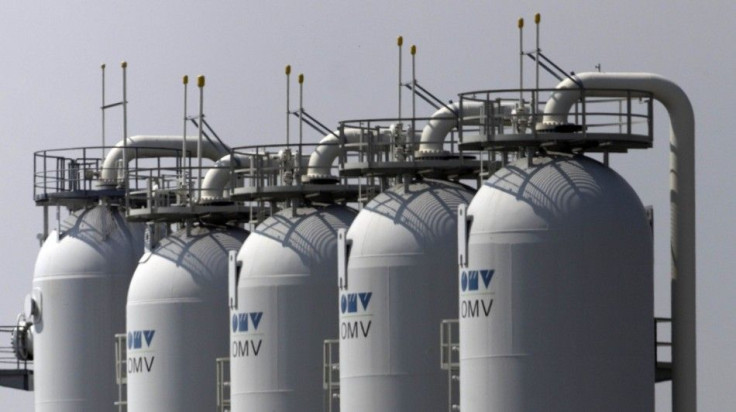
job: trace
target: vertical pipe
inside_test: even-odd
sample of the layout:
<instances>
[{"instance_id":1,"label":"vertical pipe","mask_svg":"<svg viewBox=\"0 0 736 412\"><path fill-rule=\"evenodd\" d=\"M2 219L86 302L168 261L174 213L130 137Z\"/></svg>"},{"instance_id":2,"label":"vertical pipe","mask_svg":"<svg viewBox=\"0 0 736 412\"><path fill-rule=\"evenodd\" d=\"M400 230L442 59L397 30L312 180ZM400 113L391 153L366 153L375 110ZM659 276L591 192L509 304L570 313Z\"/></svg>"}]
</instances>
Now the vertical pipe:
<instances>
[{"instance_id":1,"label":"vertical pipe","mask_svg":"<svg viewBox=\"0 0 736 412\"><path fill-rule=\"evenodd\" d=\"M289 119L290 113L290 80L291 66L287 65L285 68L286 80L286 143L288 148L290 144L290 123Z\"/></svg>"},{"instance_id":2,"label":"vertical pipe","mask_svg":"<svg viewBox=\"0 0 736 412\"><path fill-rule=\"evenodd\" d=\"M399 61L398 68L398 118L401 119L402 111L402 89L401 91L402 85L402 53L403 37L399 36L397 39L398 51L398 63Z\"/></svg>"},{"instance_id":3,"label":"vertical pipe","mask_svg":"<svg viewBox=\"0 0 736 412\"><path fill-rule=\"evenodd\" d=\"M535 88L539 90L539 70L540 64L539 60L540 56L540 27L541 17L540 13L535 14L536 36L536 49L535 54L536 52L536 83Z\"/></svg>"},{"instance_id":4,"label":"vertical pipe","mask_svg":"<svg viewBox=\"0 0 736 412\"><path fill-rule=\"evenodd\" d=\"M416 76L415 65L416 45L412 45L410 50L412 58L412 90L412 119L416 118ZM412 138L413 141L413 135Z\"/></svg>"},{"instance_id":5,"label":"vertical pipe","mask_svg":"<svg viewBox=\"0 0 736 412\"><path fill-rule=\"evenodd\" d=\"M416 125L416 77L415 64L416 46L412 44L410 51L412 58L412 85L411 83L412 90L412 110L411 133L409 137L409 142L411 149L408 154L413 158L414 152L414 145Z\"/></svg>"},{"instance_id":6,"label":"vertical pipe","mask_svg":"<svg viewBox=\"0 0 736 412\"><path fill-rule=\"evenodd\" d=\"M517 26L519 30L519 48L520 54L519 67L519 71L520 97L519 95L520 104L523 108L523 87L524 89L523 80L523 60L524 56L523 41L523 35L524 19L519 17Z\"/></svg>"},{"instance_id":7,"label":"vertical pipe","mask_svg":"<svg viewBox=\"0 0 736 412\"><path fill-rule=\"evenodd\" d=\"M181 178L181 184L183 185L185 182L185 177L186 173L185 170L187 154L186 143L188 114L188 110L187 106L188 102L188 87L189 79L187 75L185 75L182 80L184 91L183 119L182 151Z\"/></svg>"},{"instance_id":8,"label":"vertical pipe","mask_svg":"<svg viewBox=\"0 0 736 412\"><path fill-rule=\"evenodd\" d=\"M303 128L303 91L304 75L300 74L298 78L299 86L299 118L300 122L299 127L299 147L297 153L297 175L300 183L301 181L301 154L302 150Z\"/></svg>"},{"instance_id":9,"label":"vertical pipe","mask_svg":"<svg viewBox=\"0 0 736 412\"><path fill-rule=\"evenodd\" d=\"M123 99L122 103L123 107L123 140L124 144L123 157L123 166L124 176L123 180L124 188L126 192L125 201L127 207L129 197L127 196L128 188L128 175L127 152L127 139L128 141L127 132L127 62L123 61L121 65L123 73Z\"/></svg>"},{"instance_id":10,"label":"vertical pipe","mask_svg":"<svg viewBox=\"0 0 736 412\"><path fill-rule=\"evenodd\" d=\"M203 89L205 85L205 78L203 75L199 75L197 81L198 79L198 88L200 89L199 104L199 117L198 130L197 153L198 166L197 183L197 187L199 191L197 195L197 199L201 198L201 193L202 163L202 148L203 126L204 121L203 106Z\"/></svg>"},{"instance_id":11,"label":"vertical pipe","mask_svg":"<svg viewBox=\"0 0 736 412\"><path fill-rule=\"evenodd\" d=\"M102 102L101 106L102 128L102 156L100 157L105 158L105 144L106 140L105 135L105 105L105 69L106 65L102 63L101 67L102 79Z\"/></svg>"}]
</instances>

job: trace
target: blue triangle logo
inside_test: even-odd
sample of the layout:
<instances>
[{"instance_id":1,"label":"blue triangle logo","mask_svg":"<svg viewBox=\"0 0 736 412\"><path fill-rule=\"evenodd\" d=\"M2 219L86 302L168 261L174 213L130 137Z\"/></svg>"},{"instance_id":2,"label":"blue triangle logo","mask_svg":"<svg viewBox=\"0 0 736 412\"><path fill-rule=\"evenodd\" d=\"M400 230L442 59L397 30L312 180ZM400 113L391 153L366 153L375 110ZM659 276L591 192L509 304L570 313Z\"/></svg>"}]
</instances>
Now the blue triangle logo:
<instances>
[{"instance_id":1,"label":"blue triangle logo","mask_svg":"<svg viewBox=\"0 0 736 412\"><path fill-rule=\"evenodd\" d=\"M363 309L367 311L367 307L370 301L372 296L372 292L368 292L364 293L359 293L359 296Z\"/></svg>"},{"instance_id":2,"label":"blue triangle logo","mask_svg":"<svg viewBox=\"0 0 736 412\"><path fill-rule=\"evenodd\" d=\"M486 289L488 289L489 285L491 281L495 271L493 270L480 270L480 273L484 283Z\"/></svg>"},{"instance_id":3,"label":"blue triangle logo","mask_svg":"<svg viewBox=\"0 0 736 412\"><path fill-rule=\"evenodd\" d=\"M251 321L255 329L257 330L263 315L263 312L253 312L255 313L250 313Z\"/></svg>"},{"instance_id":4,"label":"blue triangle logo","mask_svg":"<svg viewBox=\"0 0 736 412\"><path fill-rule=\"evenodd\" d=\"M153 338L155 333L155 330L145 330L143 332L147 347L150 347Z\"/></svg>"}]
</instances>

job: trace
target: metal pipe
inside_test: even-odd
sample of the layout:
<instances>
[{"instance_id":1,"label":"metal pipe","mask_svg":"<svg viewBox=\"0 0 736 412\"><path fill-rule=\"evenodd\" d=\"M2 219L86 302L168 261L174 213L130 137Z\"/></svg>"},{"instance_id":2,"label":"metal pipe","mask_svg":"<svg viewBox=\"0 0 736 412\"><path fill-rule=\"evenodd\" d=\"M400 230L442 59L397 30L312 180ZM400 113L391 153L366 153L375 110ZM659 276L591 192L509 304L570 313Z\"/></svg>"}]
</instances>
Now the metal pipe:
<instances>
[{"instance_id":1,"label":"metal pipe","mask_svg":"<svg viewBox=\"0 0 736 412\"><path fill-rule=\"evenodd\" d=\"M298 78L299 86L299 118L300 122L299 127L299 146L297 156L301 158L302 149L303 129L303 112L304 114L303 105L303 91L304 75L300 74ZM301 173L301 166L297 171L297 175L300 180Z\"/></svg>"},{"instance_id":2,"label":"metal pipe","mask_svg":"<svg viewBox=\"0 0 736 412\"><path fill-rule=\"evenodd\" d=\"M165 157L175 157L176 151L182 148L182 139L184 143L185 153L195 151L198 142L196 136L188 136L184 139L180 136L133 136L117 143L108 153L103 162L98 186L117 186L116 169L117 163L122 159L128 161L138 158ZM205 141L202 149L203 157L216 161L229 153L229 148L217 142Z\"/></svg>"},{"instance_id":3,"label":"metal pipe","mask_svg":"<svg viewBox=\"0 0 736 412\"><path fill-rule=\"evenodd\" d=\"M124 148L127 149L127 62L123 61L121 65L123 73L123 102L122 100L123 108L123 140ZM123 183L127 193L128 181L128 174L126 157L127 153L127 150L124 150L123 154L124 174ZM126 204L128 197L126 192L126 194Z\"/></svg>"},{"instance_id":4,"label":"metal pipe","mask_svg":"<svg viewBox=\"0 0 736 412\"><path fill-rule=\"evenodd\" d=\"M539 90L539 78L540 56L541 51L540 46L540 28L541 16L538 12L535 16L536 34L536 49L535 53L536 53L535 59L536 63L536 80L535 89Z\"/></svg>"},{"instance_id":5,"label":"metal pipe","mask_svg":"<svg viewBox=\"0 0 736 412\"><path fill-rule=\"evenodd\" d=\"M696 293L695 150L695 123L691 103L682 89L670 80L654 74L644 73L584 73L575 76L586 87L586 96L613 97L626 97L626 89L649 92L666 107L670 120L670 195L671 219L671 280L672 358L673 376L672 391L674 412L693 412L697 410L696 325ZM559 124L565 123L570 109L579 96L579 87L573 80L567 79L561 82L546 104L544 121Z\"/></svg>"},{"instance_id":6,"label":"metal pipe","mask_svg":"<svg viewBox=\"0 0 736 412\"><path fill-rule=\"evenodd\" d=\"M182 153L181 152L182 162L180 170L182 171L181 180L181 184L184 184L184 179L185 175L184 172L186 164L187 153L186 152L186 138L187 134L188 112L187 103L188 105L188 85L189 79L187 75L183 76L184 97L183 120L182 149L181 147Z\"/></svg>"},{"instance_id":7,"label":"metal pipe","mask_svg":"<svg viewBox=\"0 0 736 412\"><path fill-rule=\"evenodd\" d=\"M350 128L342 126L341 128L325 136L315 148L309 159L306 176L308 180L327 179L333 178L330 172L333 163L341 154L343 147L347 150L352 147L348 145L362 143L360 138L364 137L364 128ZM391 134L388 130L380 133L375 139L382 143L389 142ZM354 145L351 149L362 152L364 145ZM342 145L339 136L343 136L344 140Z\"/></svg>"},{"instance_id":8,"label":"metal pipe","mask_svg":"<svg viewBox=\"0 0 736 412\"><path fill-rule=\"evenodd\" d=\"M199 113L197 149L198 170L197 177L197 188L201 189L202 171L202 151L203 129L204 118L203 109L203 91L205 84L205 78L203 75L199 75L197 81L198 79L198 87L200 91L199 100ZM201 194L197 197L201 197Z\"/></svg>"},{"instance_id":9,"label":"metal pipe","mask_svg":"<svg viewBox=\"0 0 736 412\"><path fill-rule=\"evenodd\" d=\"M106 128L105 122L105 104L106 106L105 99L105 69L106 65L102 63L101 67L102 79L102 103L101 107L102 121L102 155L104 158L105 152L105 141L106 143L105 134L105 126Z\"/></svg>"},{"instance_id":10,"label":"metal pipe","mask_svg":"<svg viewBox=\"0 0 736 412\"><path fill-rule=\"evenodd\" d=\"M483 102L463 100L461 103L452 103L441 108L432 115L430 120L427 125L423 128L418 151L419 154L438 154L443 152L443 143L446 137L452 129L458 125L478 125L480 121L480 115L467 116L469 112L474 111L478 115L483 108ZM458 119L458 112L462 117Z\"/></svg>"},{"instance_id":11,"label":"metal pipe","mask_svg":"<svg viewBox=\"0 0 736 412\"><path fill-rule=\"evenodd\" d=\"M198 202L210 202L224 199L223 192L224 188L231 182L232 174L231 174L233 166L242 167L252 167L252 156L241 154L232 155L228 154L217 161L207 172L204 177L200 191L201 195Z\"/></svg>"},{"instance_id":12,"label":"metal pipe","mask_svg":"<svg viewBox=\"0 0 736 412\"><path fill-rule=\"evenodd\" d=\"M399 36L397 39L398 53L398 118L401 119L402 113L402 53L403 37Z\"/></svg>"},{"instance_id":13,"label":"metal pipe","mask_svg":"<svg viewBox=\"0 0 736 412\"><path fill-rule=\"evenodd\" d=\"M520 17L517 24L519 31L519 49L520 53L519 68L519 78L520 88L519 93L520 93L519 97L519 101L520 107L523 107L523 90L524 86L523 77L523 64L524 58L523 39L523 35L524 19Z\"/></svg>"},{"instance_id":14,"label":"metal pipe","mask_svg":"<svg viewBox=\"0 0 736 412\"><path fill-rule=\"evenodd\" d=\"M415 64L416 46L412 44L410 51L412 58L412 83L411 87L412 95L412 121L414 122L416 115L416 75Z\"/></svg>"},{"instance_id":15,"label":"metal pipe","mask_svg":"<svg viewBox=\"0 0 736 412\"><path fill-rule=\"evenodd\" d=\"M290 120L289 122L290 114L290 80L291 66L287 65L285 68L286 80L286 141L287 147L289 147L290 141Z\"/></svg>"}]
</instances>

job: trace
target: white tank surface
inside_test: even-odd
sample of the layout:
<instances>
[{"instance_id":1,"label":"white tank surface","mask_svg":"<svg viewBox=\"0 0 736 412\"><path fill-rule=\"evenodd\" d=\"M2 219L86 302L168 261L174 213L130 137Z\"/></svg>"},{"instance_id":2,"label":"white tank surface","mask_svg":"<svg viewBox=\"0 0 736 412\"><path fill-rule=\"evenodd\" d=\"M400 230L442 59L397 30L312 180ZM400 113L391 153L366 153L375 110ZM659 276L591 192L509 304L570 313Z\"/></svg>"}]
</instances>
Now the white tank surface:
<instances>
[{"instance_id":1,"label":"white tank surface","mask_svg":"<svg viewBox=\"0 0 736 412\"><path fill-rule=\"evenodd\" d=\"M141 258L130 285L127 304L127 349L128 411L210 411L216 403L216 357L228 357L227 299L228 281L228 252L240 248L247 235L243 229L227 227L212 227L200 225L178 232L162 240L156 248Z\"/></svg>"},{"instance_id":2,"label":"white tank surface","mask_svg":"<svg viewBox=\"0 0 736 412\"><path fill-rule=\"evenodd\" d=\"M361 210L346 235L349 251L346 272L340 292L340 410L345 411L440 411L447 403L448 392L447 375L440 367L440 344L439 333L441 320L457 317L456 251L457 247L457 206L471 200L473 192L465 186L445 181L425 180L394 187L378 195Z\"/></svg>"},{"instance_id":3,"label":"white tank surface","mask_svg":"<svg viewBox=\"0 0 736 412\"><path fill-rule=\"evenodd\" d=\"M611 169L588 157L533 157L531 167L525 158L497 171L479 191L467 210L470 226L466 251L463 244L464 230L460 225L460 266L458 283L460 290L460 406L462 411L650 411L654 409L653 253L651 229L640 199L626 181Z\"/></svg>"},{"instance_id":4,"label":"white tank surface","mask_svg":"<svg viewBox=\"0 0 736 412\"><path fill-rule=\"evenodd\" d=\"M322 208L304 207L284 210L262 222L246 241L238 253L237 260L242 263L237 292L237 308L231 311L231 393L232 411L324 411L322 384L322 348L324 339L336 339L338 335L337 286L337 230L348 228L358 212L346 206L333 205Z\"/></svg>"},{"instance_id":5,"label":"white tank surface","mask_svg":"<svg viewBox=\"0 0 736 412\"><path fill-rule=\"evenodd\" d=\"M129 282L143 250L143 225L127 223L117 208L102 206L76 211L63 221L60 233L55 230L51 232L41 248L36 261L32 292L26 312L34 323L32 328L35 364L35 411L71 412L111 410L117 397L115 379L113 334L125 328L125 298Z\"/></svg>"}]
</instances>

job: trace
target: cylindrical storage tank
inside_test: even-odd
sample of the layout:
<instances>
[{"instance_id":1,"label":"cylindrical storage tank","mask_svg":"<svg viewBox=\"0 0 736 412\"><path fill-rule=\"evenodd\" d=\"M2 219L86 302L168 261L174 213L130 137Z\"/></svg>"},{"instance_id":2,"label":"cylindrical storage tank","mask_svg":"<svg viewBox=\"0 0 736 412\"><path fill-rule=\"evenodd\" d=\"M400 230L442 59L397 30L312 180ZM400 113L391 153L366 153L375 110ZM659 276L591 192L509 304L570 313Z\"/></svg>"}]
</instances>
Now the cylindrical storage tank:
<instances>
[{"instance_id":1,"label":"cylindrical storage tank","mask_svg":"<svg viewBox=\"0 0 736 412\"><path fill-rule=\"evenodd\" d=\"M446 181L425 180L396 186L378 195L361 210L346 235L349 252L346 271L340 291L340 407L342 411L437 411L446 408L448 397L447 372L440 369L440 326L442 319L457 318L456 252L457 246L457 206L469 201L474 194L467 187Z\"/></svg>"},{"instance_id":2,"label":"cylindrical storage tank","mask_svg":"<svg viewBox=\"0 0 736 412\"><path fill-rule=\"evenodd\" d=\"M322 348L325 339L336 339L338 334L337 287L337 231L348 227L357 213L349 207L334 205L322 208L303 207L283 210L261 223L242 246L237 258L242 263L237 292L237 307L231 311L231 393L232 411L324 411L322 380Z\"/></svg>"},{"instance_id":3,"label":"cylindrical storage tank","mask_svg":"<svg viewBox=\"0 0 736 412\"><path fill-rule=\"evenodd\" d=\"M652 234L645 210L638 196L623 178L606 166L590 158L555 156L520 160L496 172L479 191L467 210L469 229L466 251L460 238L460 266L458 283L460 290L460 406L462 411L654 411L653 248ZM467 252L467 265L461 256Z\"/></svg>"},{"instance_id":4,"label":"cylindrical storage tank","mask_svg":"<svg viewBox=\"0 0 736 412\"><path fill-rule=\"evenodd\" d=\"M201 225L183 229L162 240L154 250L143 255L132 279L127 300L127 347L128 411L202 411L214 409L216 404L216 358L228 357L227 299L228 293L228 252L240 248L247 235L246 230L230 227L213 227Z\"/></svg>"},{"instance_id":5,"label":"cylindrical storage tank","mask_svg":"<svg viewBox=\"0 0 736 412\"><path fill-rule=\"evenodd\" d=\"M125 329L125 298L130 280L143 250L143 225L128 224L116 207L96 206L72 213L61 225L61 233L53 230L44 242L36 260L32 294L35 317L33 328L35 411L71 412L112 410L117 396L114 361L114 334Z\"/></svg>"}]
</instances>

